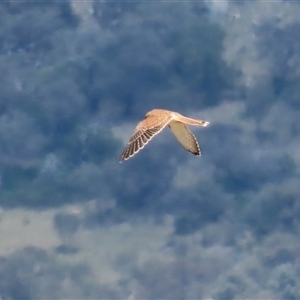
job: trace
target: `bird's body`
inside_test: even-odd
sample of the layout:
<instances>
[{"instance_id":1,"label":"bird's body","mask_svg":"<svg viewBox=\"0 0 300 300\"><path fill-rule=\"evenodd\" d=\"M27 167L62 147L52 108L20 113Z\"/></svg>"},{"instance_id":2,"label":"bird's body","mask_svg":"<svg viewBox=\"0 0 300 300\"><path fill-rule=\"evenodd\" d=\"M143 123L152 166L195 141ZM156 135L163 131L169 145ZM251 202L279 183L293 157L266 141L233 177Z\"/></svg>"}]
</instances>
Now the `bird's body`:
<instances>
[{"instance_id":1,"label":"bird's body","mask_svg":"<svg viewBox=\"0 0 300 300\"><path fill-rule=\"evenodd\" d=\"M121 160L126 160L133 156L147 144L153 137L164 129L168 125L171 130L181 145L188 151L196 155L201 155L200 148L195 136L191 133L187 126L190 125L207 126L209 122L189 118L185 117L178 113L166 110L158 109L154 109L146 114L145 119L138 124L128 144L124 150L121 156Z\"/></svg>"}]
</instances>

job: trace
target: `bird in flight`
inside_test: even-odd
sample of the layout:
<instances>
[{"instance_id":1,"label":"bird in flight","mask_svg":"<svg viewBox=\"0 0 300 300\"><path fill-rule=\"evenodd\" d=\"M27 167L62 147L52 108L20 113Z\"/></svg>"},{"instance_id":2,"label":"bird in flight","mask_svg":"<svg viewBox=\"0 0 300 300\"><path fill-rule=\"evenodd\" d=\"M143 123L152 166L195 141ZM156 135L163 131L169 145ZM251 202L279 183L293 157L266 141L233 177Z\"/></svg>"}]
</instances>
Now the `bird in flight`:
<instances>
[{"instance_id":1,"label":"bird in flight","mask_svg":"<svg viewBox=\"0 0 300 300\"><path fill-rule=\"evenodd\" d=\"M206 121L193 119L185 117L178 113L173 111L158 109L154 109L147 113L144 120L139 123L136 128L133 134L123 152L121 156L120 161L127 160L132 157L144 147L153 137L159 133L168 125L172 132L175 136L181 145L188 151L189 151L195 155L201 156L200 148L196 138L190 130L188 129L187 125L207 126L210 123Z\"/></svg>"}]
</instances>

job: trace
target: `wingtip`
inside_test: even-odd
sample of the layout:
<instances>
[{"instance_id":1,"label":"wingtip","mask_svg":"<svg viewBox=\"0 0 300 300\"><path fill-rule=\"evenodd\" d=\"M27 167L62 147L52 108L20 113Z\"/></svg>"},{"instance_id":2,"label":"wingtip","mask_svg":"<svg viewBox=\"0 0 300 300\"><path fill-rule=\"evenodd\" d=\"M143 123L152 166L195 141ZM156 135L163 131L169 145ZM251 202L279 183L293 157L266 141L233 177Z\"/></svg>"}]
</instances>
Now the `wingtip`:
<instances>
[{"instance_id":1,"label":"wingtip","mask_svg":"<svg viewBox=\"0 0 300 300\"><path fill-rule=\"evenodd\" d=\"M129 155L129 156L122 155L119 160L119 163L121 163L128 160L132 157L133 157L133 156L135 153L133 155Z\"/></svg>"},{"instance_id":2,"label":"wingtip","mask_svg":"<svg viewBox=\"0 0 300 300\"><path fill-rule=\"evenodd\" d=\"M129 158L130 157L126 158L122 156L122 157L119 158L119 163L123 163L125 161L129 159Z\"/></svg>"},{"instance_id":3,"label":"wingtip","mask_svg":"<svg viewBox=\"0 0 300 300\"><path fill-rule=\"evenodd\" d=\"M119 157L119 163L120 163L124 162L125 158L123 154Z\"/></svg>"}]
</instances>

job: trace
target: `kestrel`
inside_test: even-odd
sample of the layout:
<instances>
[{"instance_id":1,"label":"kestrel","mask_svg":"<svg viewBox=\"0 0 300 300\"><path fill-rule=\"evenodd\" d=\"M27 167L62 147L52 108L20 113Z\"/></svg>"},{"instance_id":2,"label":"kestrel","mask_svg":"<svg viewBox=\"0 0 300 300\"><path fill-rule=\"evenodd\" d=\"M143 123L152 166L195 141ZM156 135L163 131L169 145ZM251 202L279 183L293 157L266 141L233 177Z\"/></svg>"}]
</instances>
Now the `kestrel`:
<instances>
[{"instance_id":1,"label":"kestrel","mask_svg":"<svg viewBox=\"0 0 300 300\"><path fill-rule=\"evenodd\" d=\"M196 138L190 131L187 126L188 125L208 126L209 122L201 120L197 120L185 117L178 113L167 110L158 109L154 109L145 115L145 119L138 124L134 132L122 154L120 159L121 161L129 159L142 149L153 137L159 133L168 125L172 132L175 136L181 145L188 151L189 151L195 155L201 156L200 148Z\"/></svg>"}]
</instances>

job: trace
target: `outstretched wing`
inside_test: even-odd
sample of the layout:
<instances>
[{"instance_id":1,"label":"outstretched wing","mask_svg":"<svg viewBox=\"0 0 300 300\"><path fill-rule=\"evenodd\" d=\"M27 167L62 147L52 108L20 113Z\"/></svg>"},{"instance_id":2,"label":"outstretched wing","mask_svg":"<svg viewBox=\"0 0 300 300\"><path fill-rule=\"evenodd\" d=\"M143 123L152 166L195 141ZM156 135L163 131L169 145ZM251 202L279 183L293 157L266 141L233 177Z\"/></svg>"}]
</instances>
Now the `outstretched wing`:
<instances>
[{"instance_id":1,"label":"outstretched wing","mask_svg":"<svg viewBox=\"0 0 300 300\"><path fill-rule=\"evenodd\" d=\"M196 138L193 134L188 128L186 124L176 121L172 121L168 124L172 132L175 136L181 145L187 150L196 155L200 156L201 154L200 148L198 142Z\"/></svg>"},{"instance_id":2,"label":"outstretched wing","mask_svg":"<svg viewBox=\"0 0 300 300\"><path fill-rule=\"evenodd\" d=\"M133 156L142 149L143 149L146 144L168 124L172 118L172 116L169 112L166 111L158 113L152 114L146 117L146 119L140 122L137 126L134 132L122 154L120 160L127 160Z\"/></svg>"}]
</instances>

